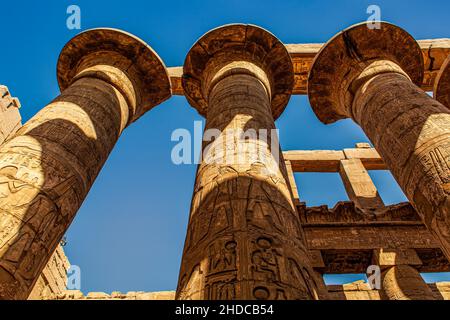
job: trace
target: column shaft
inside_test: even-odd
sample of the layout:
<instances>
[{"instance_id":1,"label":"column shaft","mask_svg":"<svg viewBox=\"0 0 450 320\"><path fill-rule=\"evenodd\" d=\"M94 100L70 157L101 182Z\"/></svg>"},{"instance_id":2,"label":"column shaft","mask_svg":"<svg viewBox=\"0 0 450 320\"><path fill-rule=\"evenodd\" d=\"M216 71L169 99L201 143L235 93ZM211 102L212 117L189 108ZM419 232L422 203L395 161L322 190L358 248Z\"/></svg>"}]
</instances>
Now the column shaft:
<instances>
[{"instance_id":1,"label":"column shaft","mask_svg":"<svg viewBox=\"0 0 450 320\"><path fill-rule=\"evenodd\" d=\"M450 110L429 96L409 80L405 75L394 72L379 73L371 77L357 90L353 104L353 119L360 124L364 131L371 140L410 201L416 209L429 229L433 232L440 241L446 255L450 260ZM389 62L388 67L393 64Z\"/></svg>"},{"instance_id":2,"label":"column shaft","mask_svg":"<svg viewBox=\"0 0 450 320\"><path fill-rule=\"evenodd\" d=\"M409 265L399 265L395 266L392 266L382 273L382 289L388 300L436 300L430 288L425 282L417 270Z\"/></svg>"},{"instance_id":3,"label":"column shaft","mask_svg":"<svg viewBox=\"0 0 450 320\"><path fill-rule=\"evenodd\" d=\"M122 94L112 85L102 80L91 78L82 78L76 82L22 127L14 138L3 145L0 151L0 299L25 299L70 224L128 120L128 105Z\"/></svg>"},{"instance_id":4,"label":"column shaft","mask_svg":"<svg viewBox=\"0 0 450 320\"><path fill-rule=\"evenodd\" d=\"M220 138L204 143L204 159L198 170L185 248L182 263L177 298L185 299L317 299L316 277L307 257L302 231L293 203L285 165L278 143L271 145L271 129L275 128L270 106L270 100L267 88L260 79L250 73L235 70L214 85L210 91L206 129L217 129L221 132ZM267 130L267 140L262 137L260 129ZM248 135L249 129L255 133ZM247 138L242 138L245 131Z\"/></svg>"}]
</instances>

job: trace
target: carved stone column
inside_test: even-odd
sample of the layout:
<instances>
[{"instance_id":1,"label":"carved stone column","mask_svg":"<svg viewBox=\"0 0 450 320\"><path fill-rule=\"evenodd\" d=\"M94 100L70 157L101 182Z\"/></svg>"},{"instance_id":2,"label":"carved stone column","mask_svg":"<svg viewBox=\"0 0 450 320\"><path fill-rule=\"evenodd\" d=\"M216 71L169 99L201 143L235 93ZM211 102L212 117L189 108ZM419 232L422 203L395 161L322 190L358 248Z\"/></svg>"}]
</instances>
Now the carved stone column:
<instances>
[{"instance_id":1,"label":"carved stone column","mask_svg":"<svg viewBox=\"0 0 450 320\"><path fill-rule=\"evenodd\" d=\"M450 110L432 98L418 87L423 77L423 57L419 46L411 36L400 28L387 23L381 23L381 28L372 30L364 23L350 28L334 37L320 52L316 58L309 76L309 94L311 105L319 119L325 123L331 123L341 119L350 117L359 124L370 139L412 204L416 209L429 229L440 241L447 257L450 257Z\"/></svg>"},{"instance_id":2,"label":"carved stone column","mask_svg":"<svg viewBox=\"0 0 450 320\"><path fill-rule=\"evenodd\" d=\"M378 265L382 270L381 279L381 289L385 299L392 300L434 300L435 298L432 291L421 276L416 267L423 265L415 250L411 249L406 250L384 249L376 249L373 254L374 264Z\"/></svg>"},{"instance_id":3,"label":"carved stone column","mask_svg":"<svg viewBox=\"0 0 450 320\"><path fill-rule=\"evenodd\" d=\"M230 25L213 30L201 38L193 47L187 57L184 68L183 85L190 104L207 118L203 149L203 160L198 169L176 299L317 299L316 276L311 266L305 247L303 234L293 202L284 161L274 129L274 119L281 114L289 100L293 84L293 67L288 52L279 40L263 29L248 25ZM216 130L216 139L210 139L211 130Z\"/></svg>"},{"instance_id":4,"label":"carved stone column","mask_svg":"<svg viewBox=\"0 0 450 320\"><path fill-rule=\"evenodd\" d=\"M434 88L434 98L450 109L450 54L443 64L436 78Z\"/></svg>"},{"instance_id":5,"label":"carved stone column","mask_svg":"<svg viewBox=\"0 0 450 320\"><path fill-rule=\"evenodd\" d=\"M397 265L387 268L382 274L382 284L383 292L388 300L436 300L430 288L425 282L418 271L413 267L409 265Z\"/></svg>"},{"instance_id":6,"label":"carved stone column","mask_svg":"<svg viewBox=\"0 0 450 320\"><path fill-rule=\"evenodd\" d=\"M141 40L121 31L109 29L97 29L85 32L72 39L62 51L58 65L58 80L62 91L61 95L38 113L19 130L17 134L0 148L0 299L25 299L77 212L123 129L153 107L170 97L171 93L169 80L164 65L154 51Z\"/></svg>"}]
</instances>

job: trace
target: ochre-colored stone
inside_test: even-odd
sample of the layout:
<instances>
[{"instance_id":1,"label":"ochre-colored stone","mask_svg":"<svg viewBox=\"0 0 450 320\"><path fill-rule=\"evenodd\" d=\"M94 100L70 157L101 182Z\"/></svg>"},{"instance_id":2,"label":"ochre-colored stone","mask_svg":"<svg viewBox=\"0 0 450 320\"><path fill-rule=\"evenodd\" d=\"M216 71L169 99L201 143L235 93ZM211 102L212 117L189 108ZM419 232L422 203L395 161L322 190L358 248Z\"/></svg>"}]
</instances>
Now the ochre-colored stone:
<instances>
[{"instance_id":1,"label":"ochre-colored stone","mask_svg":"<svg viewBox=\"0 0 450 320\"><path fill-rule=\"evenodd\" d=\"M309 76L309 94L311 105L319 119L325 123L329 123L345 118L351 118L360 125L380 154L400 186L427 226L440 242L445 255L450 259L450 109L435 100L417 86L423 80L423 57L420 47L412 37L402 29L387 23L381 23L380 29L371 29L364 23L350 28L335 36L321 51L316 58Z\"/></svg>"},{"instance_id":2,"label":"ochre-colored stone","mask_svg":"<svg viewBox=\"0 0 450 320\"><path fill-rule=\"evenodd\" d=\"M177 293L177 299L208 299L217 300L228 299L257 300L278 299L318 299L321 285L311 266L311 262L305 247L304 238L294 206L285 165L275 133L274 118L281 113L289 99L293 84L292 62L284 46L273 35L258 27L247 25L230 25L213 30L201 38L188 54L184 69L183 85L189 102L207 117L205 130L218 129L221 136L212 142L206 141L203 146L204 152L203 161L198 169ZM257 136L244 140L241 135L249 129L255 130ZM259 130L268 130L268 139L264 142ZM271 138L275 138L276 144L271 144Z\"/></svg>"},{"instance_id":3,"label":"ochre-colored stone","mask_svg":"<svg viewBox=\"0 0 450 320\"><path fill-rule=\"evenodd\" d=\"M198 41L187 56L185 66L166 69L154 51L135 36L113 29L97 29L82 33L67 44L61 54L58 65L58 79L62 93L21 128L18 98L12 98L7 88L0 85L0 299L85 300L264 299L411 300L450 299L450 283L425 284L420 272L450 272L448 256L449 212L449 106L450 40L444 39L419 41L419 46L405 31L384 22L380 30L369 30L362 24L346 30L324 46L317 44L284 45L267 31L252 25L229 25L211 31ZM171 82L174 94L185 94L190 103L207 118L202 162L198 169L187 236L177 291L112 293L66 290L69 262L58 244L123 130L131 123L171 95ZM345 150L310 150L280 151L274 121L283 111L292 94L304 94L308 85L312 108L322 121L328 123L343 118L353 118L368 135L376 150L367 141ZM300 198L295 177L295 172L339 172L351 201L337 203L332 209L327 206L310 207ZM390 169L411 202L385 206L367 171ZM326 287L322 278L326 274L365 273L373 264L382 268L381 288L373 289L363 282ZM423 92L434 85L436 102ZM217 137L210 139L210 129L216 129Z\"/></svg>"},{"instance_id":4,"label":"ochre-colored stone","mask_svg":"<svg viewBox=\"0 0 450 320\"><path fill-rule=\"evenodd\" d=\"M450 109L450 53L442 66L436 78L434 89L434 98Z\"/></svg>"},{"instance_id":5,"label":"ochre-colored stone","mask_svg":"<svg viewBox=\"0 0 450 320\"><path fill-rule=\"evenodd\" d=\"M340 173L346 190L350 200L354 202L356 206L363 210L368 209L372 209L385 206L372 180L360 159L347 159L345 160L341 160Z\"/></svg>"},{"instance_id":6,"label":"ochre-colored stone","mask_svg":"<svg viewBox=\"0 0 450 320\"><path fill-rule=\"evenodd\" d=\"M429 91L433 90L435 80L444 61L450 53L450 39L432 39L430 40L417 40L422 52L424 68L424 77L421 86L423 90ZM292 94L297 95L303 95L307 94L308 82L308 75L315 57L324 45L322 44L285 44L293 62L294 68L294 77L295 81ZM182 85L182 76L183 74L182 67L174 67L169 69L170 76L174 95L185 95Z\"/></svg>"},{"instance_id":7,"label":"ochre-colored stone","mask_svg":"<svg viewBox=\"0 0 450 320\"><path fill-rule=\"evenodd\" d=\"M74 217L124 128L154 106L170 97L170 82L163 64L159 58L144 42L129 34L114 29L95 29L80 34L67 44L61 53L58 65L58 78L62 91L61 95L38 113L19 130L14 137L5 142L0 149L0 299L24 299L28 297L33 287Z\"/></svg>"},{"instance_id":8,"label":"ochre-colored stone","mask_svg":"<svg viewBox=\"0 0 450 320\"><path fill-rule=\"evenodd\" d=\"M388 268L382 275L382 284L383 290L388 300L435 300L434 294L430 288L425 282L417 270L411 266L407 265L397 265Z\"/></svg>"}]
</instances>

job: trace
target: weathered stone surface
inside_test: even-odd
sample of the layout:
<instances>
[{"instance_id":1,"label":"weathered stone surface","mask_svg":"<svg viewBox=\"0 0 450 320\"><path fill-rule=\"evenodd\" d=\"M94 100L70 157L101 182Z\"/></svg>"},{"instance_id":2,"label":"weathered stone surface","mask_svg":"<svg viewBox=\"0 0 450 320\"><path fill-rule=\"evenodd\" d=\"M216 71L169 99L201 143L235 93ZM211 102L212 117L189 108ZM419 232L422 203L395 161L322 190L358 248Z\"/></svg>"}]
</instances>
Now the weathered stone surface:
<instances>
[{"instance_id":1,"label":"weathered stone surface","mask_svg":"<svg viewBox=\"0 0 450 320\"><path fill-rule=\"evenodd\" d=\"M342 160L351 159L359 159L367 170L386 170L387 168L383 160L374 148L355 148L351 149L345 149L341 151L335 150L296 150L283 152L285 160L290 162L291 165L294 172L339 172L341 163Z\"/></svg>"},{"instance_id":2,"label":"weathered stone surface","mask_svg":"<svg viewBox=\"0 0 450 320\"><path fill-rule=\"evenodd\" d=\"M346 160L341 160L340 170L340 174L344 183L344 185L350 200L354 202L356 206L362 210L370 210L385 206L372 180L360 159L348 159Z\"/></svg>"},{"instance_id":3,"label":"weathered stone surface","mask_svg":"<svg viewBox=\"0 0 450 320\"><path fill-rule=\"evenodd\" d=\"M425 284L419 273L449 271L450 263L443 253L449 249L449 108L450 41L446 39L416 42L405 31L383 22L381 30L369 31L363 24L344 31L327 44L284 45L267 31L251 25L231 25L216 29L201 38L188 55L184 68L166 68L154 51L134 36L114 29L97 29L80 34L65 47L59 59L57 76L63 93L20 129L19 101L11 96L7 88L0 85L0 146L0 195L0 299L120 300L225 299L339 299L345 300L450 299L450 283ZM55 249L117 140L127 126L171 95L171 82L174 94L186 94L189 101L207 120L206 129L219 129L219 138L203 142L204 158L198 169L185 248L177 292L84 293L66 290L68 262L60 246ZM274 121L283 111L291 94L305 94L308 84L312 107L324 123L351 116L362 127L377 150L367 143L358 143L355 148L341 150L287 151L282 157L278 144L269 144L272 133L265 139L259 134L242 139L241 134L249 129L274 130ZM309 208L299 198L294 172L339 172L352 202L340 202L332 210L325 206ZM385 207L366 170L384 170L389 168L412 202ZM373 263L382 267L382 290L371 290L365 282L325 288L322 275L328 273L363 273ZM436 102L418 88L429 90L434 84Z\"/></svg>"},{"instance_id":4,"label":"weathered stone surface","mask_svg":"<svg viewBox=\"0 0 450 320\"><path fill-rule=\"evenodd\" d=\"M449 55L442 66L438 74L435 82L434 91L434 98L450 109L450 55Z\"/></svg>"},{"instance_id":5,"label":"weathered stone surface","mask_svg":"<svg viewBox=\"0 0 450 320\"><path fill-rule=\"evenodd\" d=\"M382 300L386 298L386 296L383 290L372 290L367 283L362 281L358 281L350 284L340 285L331 285L327 286L328 291L330 296L332 300ZM439 283L431 284L427 284L431 290L432 296L434 300L450 300L450 282L441 282Z\"/></svg>"},{"instance_id":6,"label":"weathered stone surface","mask_svg":"<svg viewBox=\"0 0 450 320\"><path fill-rule=\"evenodd\" d=\"M420 84L423 77L423 59L420 47L411 36L401 29L390 24L382 23L381 28L370 30L365 23L352 27L337 35L324 47L316 58L309 77L309 95L312 106L317 116L325 123L330 123L343 118L351 117L360 125L372 142L404 192L427 226L439 240L446 255L450 259L450 110L423 92L416 84Z\"/></svg>"},{"instance_id":7,"label":"weathered stone surface","mask_svg":"<svg viewBox=\"0 0 450 320\"><path fill-rule=\"evenodd\" d=\"M125 127L156 104L170 97L170 83L163 64L150 48L140 40L124 32L110 29L98 29L85 32L74 38L62 51L58 65L58 78L63 93L38 113L20 129L14 137L0 147L0 299L26 299L76 213L120 135Z\"/></svg>"},{"instance_id":8,"label":"weathered stone surface","mask_svg":"<svg viewBox=\"0 0 450 320\"><path fill-rule=\"evenodd\" d=\"M0 145L6 140L16 133L18 129L22 126L21 121L21 116L19 111L20 105L19 99L12 97L7 87L0 84Z\"/></svg>"},{"instance_id":9,"label":"weathered stone surface","mask_svg":"<svg viewBox=\"0 0 450 320\"><path fill-rule=\"evenodd\" d=\"M33 288L31 293L28 298L28 300L41 300L50 299L53 297L66 291L67 285L67 273L70 267L70 264L61 246L58 246L56 250L42 272L39 278Z\"/></svg>"},{"instance_id":10,"label":"weathered stone surface","mask_svg":"<svg viewBox=\"0 0 450 320\"><path fill-rule=\"evenodd\" d=\"M304 238L294 206L285 165L278 143L270 145L274 120L282 111L289 98L293 83L292 63L286 49L273 35L255 26L231 25L216 29L205 35L193 46L186 59L183 83L189 102L207 117L206 129L219 129L220 137L212 142L206 141L203 147L205 151L203 161L198 170L177 293L177 299L210 299L214 300L231 299L317 299L319 295L320 280L315 276L304 242ZM251 139L242 139L241 134L250 128L259 133ZM260 135L259 129L268 130L268 138L265 142ZM277 151L280 157L280 161L273 156ZM227 134L230 140L224 143ZM242 156L237 162L236 155Z\"/></svg>"},{"instance_id":11,"label":"weathered stone surface","mask_svg":"<svg viewBox=\"0 0 450 320\"><path fill-rule=\"evenodd\" d=\"M421 86L423 90L429 91L433 90L435 80L444 61L450 53L450 39L432 39L430 40L418 40L422 53L424 65L424 77ZM285 44L293 62L294 68L294 86L292 94L297 95L303 95L307 94L308 82L308 75L315 57L319 52L324 44ZM184 90L182 86L182 67L174 67L169 69L172 85L174 95L184 95Z\"/></svg>"},{"instance_id":12,"label":"weathered stone surface","mask_svg":"<svg viewBox=\"0 0 450 320\"><path fill-rule=\"evenodd\" d=\"M435 300L435 296L429 286L425 282L416 269L409 265L400 265L402 264L390 267L382 273L382 287L385 295L388 300Z\"/></svg>"},{"instance_id":13,"label":"weathered stone surface","mask_svg":"<svg viewBox=\"0 0 450 320\"><path fill-rule=\"evenodd\" d=\"M389 249L381 248L374 250L373 260L374 264L383 267L390 267L398 265L404 265L419 266L423 264L416 252L412 249Z\"/></svg>"}]
</instances>

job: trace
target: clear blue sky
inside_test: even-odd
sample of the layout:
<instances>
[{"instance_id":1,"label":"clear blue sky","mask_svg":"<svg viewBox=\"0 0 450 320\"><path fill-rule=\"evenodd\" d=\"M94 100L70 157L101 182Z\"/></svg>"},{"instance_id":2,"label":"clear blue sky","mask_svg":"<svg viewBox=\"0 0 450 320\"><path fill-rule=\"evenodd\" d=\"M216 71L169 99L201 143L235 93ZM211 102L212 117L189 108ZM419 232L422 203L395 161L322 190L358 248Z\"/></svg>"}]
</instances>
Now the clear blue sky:
<instances>
[{"instance_id":1,"label":"clear blue sky","mask_svg":"<svg viewBox=\"0 0 450 320\"><path fill-rule=\"evenodd\" d=\"M198 38L211 29L224 24L238 22L256 24L269 30L286 43L325 42L339 31L353 24L367 19L366 9L371 3L381 6L382 19L397 24L411 33L417 39L450 37L449 0L379 1L348 0L344 1L267 1L263 0L191 1L46 0L42 1L3 1L0 22L2 37L0 56L0 83L8 86L13 94L21 99L23 119L27 120L59 93L55 74L57 58L64 44L79 32L66 29L67 7L72 4L80 5L82 16L82 30L98 27L111 27L123 29L144 39L155 49L169 67L183 65L186 53ZM179 128L193 129L193 122L201 119L182 97L174 97L147 114L125 131L67 234L66 252L71 262L82 267L82 291L145 291L174 290L176 286L196 168L192 165L174 166L171 161L171 148L175 145L170 140L172 130ZM321 124L312 113L306 97L294 96L282 117L277 122L283 149L341 149L368 140L359 128L349 120L326 126ZM337 201L347 199L339 176L331 174L313 175L297 175L301 198L311 205L327 204L333 206ZM371 173L385 203L396 203L405 199L387 172L377 172Z\"/></svg>"}]
</instances>

